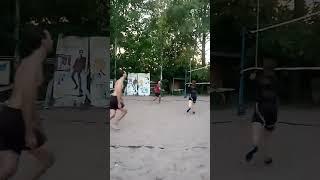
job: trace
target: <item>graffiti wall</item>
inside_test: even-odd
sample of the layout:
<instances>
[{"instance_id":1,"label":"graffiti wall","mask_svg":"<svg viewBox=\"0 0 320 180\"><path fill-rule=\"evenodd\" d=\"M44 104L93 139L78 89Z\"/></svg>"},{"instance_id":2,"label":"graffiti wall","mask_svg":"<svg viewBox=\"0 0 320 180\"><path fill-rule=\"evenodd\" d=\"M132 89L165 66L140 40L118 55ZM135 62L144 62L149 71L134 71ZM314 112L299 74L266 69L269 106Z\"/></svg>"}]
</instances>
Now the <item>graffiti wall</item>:
<instances>
[{"instance_id":1,"label":"graffiti wall","mask_svg":"<svg viewBox=\"0 0 320 180\"><path fill-rule=\"evenodd\" d=\"M107 105L107 89L109 89L109 82L107 74L107 69L109 60L108 51L108 47L109 39L105 37L93 37L87 38L72 36L66 37L59 37L57 48L57 63L56 70L54 75L53 96L55 102L54 106L78 106L86 102L90 102L94 106L102 107Z\"/></svg>"},{"instance_id":2,"label":"graffiti wall","mask_svg":"<svg viewBox=\"0 0 320 180\"><path fill-rule=\"evenodd\" d=\"M88 95L87 82L87 76L89 75L88 66L88 38L82 38L74 36L58 38L57 51L57 68L54 75L54 86L53 97L55 100L55 106L75 106L80 104L84 102L87 95Z\"/></svg>"},{"instance_id":3,"label":"graffiti wall","mask_svg":"<svg viewBox=\"0 0 320 180\"><path fill-rule=\"evenodd\" d=\"M107 105L107 98L106 94L107 86L109 85L107 77L107 66L109 61L107 58L108 49L107 48L107 44L109 43L109 39L105 37L91 37L90 40L90 58L91 80L91 92L92 96L90 97L91 103L94 106L102 107Z\"/></svg>"},{"instance_id":4,"label":"graffiti wall","mask_svg":"<svg viewBox=\"0 0 320 180\"><path fill-rule=\"evenodd\" d=\"M138 73L138 95L141 96L149 96L150 94L150 73Z\"/></svg>"},{"instance_id":5,"label":"graffiti wall","mask_svg":"<svg viewBox=\"0 0 320 180\"><path fill-rule=\"evenodd\" d=\"M137 95L138 95L138 74L134 73L129 73L128 76L127 81L128 81L126 89L126 94L130 96Z\"/></svg>"}]
</instances>

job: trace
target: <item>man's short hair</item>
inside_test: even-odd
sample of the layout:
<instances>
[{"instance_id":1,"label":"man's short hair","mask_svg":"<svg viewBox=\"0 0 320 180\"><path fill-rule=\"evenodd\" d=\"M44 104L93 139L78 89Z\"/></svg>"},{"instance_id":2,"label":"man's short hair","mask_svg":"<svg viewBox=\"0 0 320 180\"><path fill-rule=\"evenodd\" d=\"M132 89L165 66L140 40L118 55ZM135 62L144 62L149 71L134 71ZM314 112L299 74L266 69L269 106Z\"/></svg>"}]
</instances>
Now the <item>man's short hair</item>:
<instances>
[{"instance_id":1,"label":"man's short hair","mask_svg":"<svg viewBox=\"0 0 320 180\"><path fill-rule=\"evenodd\" d=\"M127 73L123 70L120 70L119 73L119 78L120 78L125 74L123 73Z\"/></svg>"},{"instance_id":2,"label":"man's short hair","mask_svg":"<svg viewBox=\"0 0 320 180\"><path fill-rule=\"evenodd\" d=\"M45 32L45 28L42 26L30 24L27 24L26 26L22 28L21 32L20 41L20 57L23 58L28 56L32 54L36 49L40 48L42 40L47 38Z\"/></svg>"}]
</instances>

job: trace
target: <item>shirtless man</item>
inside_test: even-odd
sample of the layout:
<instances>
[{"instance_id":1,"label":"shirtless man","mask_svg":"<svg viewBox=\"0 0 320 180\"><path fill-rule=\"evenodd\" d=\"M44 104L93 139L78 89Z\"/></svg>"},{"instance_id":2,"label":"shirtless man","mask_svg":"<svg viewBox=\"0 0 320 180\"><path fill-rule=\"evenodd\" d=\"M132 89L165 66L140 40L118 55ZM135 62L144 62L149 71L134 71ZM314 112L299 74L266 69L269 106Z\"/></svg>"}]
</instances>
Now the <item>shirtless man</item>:
<instances>
[{"instance_id":1,"label":"shirtless man","mask_svg":"<svg viewBox=\"0 0 320 180\"><path fill-rule=\"evenodd\" d=\"M39 113L36 109L36 103L38 88L42 83L43 79L42 68L42 64L48 55L52 50L53 42L48 31L33 25L29 25L24 30L21 37L21 54L22 60L16 72L13 91L11 96L8 101L7 105L0 112L0 180L7 180L12 177L16 173L21 153L24 149L27 151L39 161L39 169L32 175L33 180L39 179L41 175L45 173L47 169L53 165L54 161L53 154L48 150L47 143L47 139L43 131L40 118Z\"/></svg>"},{"instance_id":2,"label":"shirtless man","mask_svg":"<svg viewBox=\"0 0 320 180\"><path fill-rule=\"evenodd\" d=\"M111 95L110 104L110 125L113 129L117 130L121 130L120 129L118 126L119 121L127 114L127 109L124 108L124 102L122 96L123 96L124 80L126 79L127 75L125 71L122 71L120 74L121 78L116 81L114 91ZM117 120L115 118L113 121L113 119L120 110L121 115L120 116Z\"/></svg>"}]
</instances>

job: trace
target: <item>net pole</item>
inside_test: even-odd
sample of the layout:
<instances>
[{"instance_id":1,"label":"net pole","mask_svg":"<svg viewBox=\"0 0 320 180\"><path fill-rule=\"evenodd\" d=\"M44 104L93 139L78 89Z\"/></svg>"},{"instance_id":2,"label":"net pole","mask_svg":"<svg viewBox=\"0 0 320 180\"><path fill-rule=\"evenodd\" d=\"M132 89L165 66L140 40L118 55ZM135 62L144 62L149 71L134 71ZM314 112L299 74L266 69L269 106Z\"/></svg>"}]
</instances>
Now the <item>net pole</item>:
<instances>
[{"instance_id":1,"label":"net pole","mask_svg":"<svg viewBox=\"0 0 320 180\"><path fill-rule=\"evenodd\" d=\"M116 82L117 78L116 73L117 75L117 60L116 62L117 56L116 58L117 54L117 39L115 38L114 48L114 52L115 56L114 55L115 60L114 69L114 82Z\"/></svg>"},{"instance_id":2,"label":"net pole","mask_svg":"<svg viewBox=\"0 0 320 180\"><path fill-rule=\"evenodd\" d=\"M184 82L185 86L184 87L184 96L186 99L187 95L187 93L186 90L187 92L186 88L187 84L186 86L187 82L187 70L185 70L185 78Z\"/></svg>"},{"instance_id":3,"label":"net pole","mask_svg":"<svg viewBox=\"0 0 320 180\"><path fill-rule=\"evenodd\" d=\"M256 34L256 41L255 56L255 67L258 67L258 51L259 35L259 31L257 31ZM260 0L257 0L257 14L256 25L256 29L259 29L259 21L260 5Z\"/></svg>"},{"instance_id":4,"label":"net pole","mask_svg":"<svg viewBox=\"0 0 320 180\"><path fill-rule=\"evenodd\" d=\"M238 115L243 115L245 114L244 97L244 75L242 72L240 75L240 83L239 92L238 109ZM246 30L244 26L242 29L242 34L241 51L241 72L243 71L245 63L245 36Z\"/></svg>"},{"instance_id":5,"label":"net pole","mask_svg":"<svg viewBox=\"0 0 320 180\"><path fill-rule=\"evenodd\" d=\"M15 59L14 68L15 70L17 66L20 61L19 47L20 39L19 33L20 29L20 0L16 0L15 3L15 33L14 31L15 35L16 44L15 51Z\"/></svg>"},{"instance_id":6,"label":"net pole","mask_svg":"<svg viewBox=\"0 0 320 180\"><path fill-rule=\"evenodd\" d=\"M190 57L189 68L190 73L189 76L189 81L191 84L191 72L192 74L191 69L191 65L192 59Z\"/></svg>"}]
</instances>

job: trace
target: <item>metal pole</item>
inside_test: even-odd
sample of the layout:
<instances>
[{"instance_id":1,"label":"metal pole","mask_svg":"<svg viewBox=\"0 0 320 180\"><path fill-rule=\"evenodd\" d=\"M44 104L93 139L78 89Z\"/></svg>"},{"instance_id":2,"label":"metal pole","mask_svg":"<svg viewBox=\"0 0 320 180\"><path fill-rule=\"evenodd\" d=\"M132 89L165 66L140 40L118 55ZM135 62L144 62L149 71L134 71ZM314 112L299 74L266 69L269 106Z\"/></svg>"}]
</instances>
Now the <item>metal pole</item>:
<instances>
[{"instance_id":1,"label":"metal pole","mask_svg":"<svg viewBox=\"0 0 320 180\"><path fill-rule=\"evenodd\" d=\"M15 9L16 13L15 20L15 38L16 42L15 53L15 61L14 65L15 64L14 68L16 68L16 66L19 62L20 61L19 48L20 38L19 34L20 28L20 0L16 0L15 3Z\"/></svg>"},{"instance_id":2,"label":"metal pole","mask_svg":"<svg viewBox=\"0 0 320 180\"><path fill-rule=\"evenodd\" d=\"M162 82L163 75L163 71L162 64L160 67L161 71L160 78L160 82Z\"/></svg>"},{"instance_id":3,"label":"metal pole","mask_svg":"<svg viewBox=\"0 0 320 180\"><path fill-rule=\"evenodd\" d=\"M192 74L191 69L191 65L192 59L190 57L189 70L190 71L189 78L189 83L191 83L191 78L192 80L191 76L191 72Z\"/></svg>"},{"instance_id":4,"label":"metal pole","mask_svg":"<svg viewBox=\"0 0 320 180\"><path fill-rule=\"evenodd\" d=\"M173 78L172 91L172 96L174 92L174 78Z\"/></svg>"},{"instance_id":5,"label":"metal pole","mask_svg":"<svg viewBox=\"0 0 320 180\"><path fill-rule=\"evenodd\" d=\"M238 113L238 115L243 115L245 114L244 99L244 73L241 73L240 75L240 79L239 96ZM241 72L244 68L245 62L245 38L246 31L244 27L242 29L242 34L241 57L241 66L240 64Z\"/></svg>"},{"instance_id":6,"label":"metal pole","mask_svg":"<svg viewBox=\"0 0 320 180\"><path fill-rule=\"evenodd\" d=\"M256 42L255 57L255 67L258 67L258 47L259 37L259 33L257 30L256 35ZM259 29L259 14L260 6L260 2L261 1L257 0L257 16L256 25L256 29Z\"/></svg>"},{"instance_id":7,"label":"metal pole","mask_svg":"<svg viewBox=\"0 0 320 180\"><path fill-rule=\"evenodd\" d=\"M184 85L185 83L184 90L184 96L185 94L184 98L188 97L187 96L186 88L187 78L187 69L185 72L185 78Z\"/></svg>"},{"instance_id":8,"label":"metal pole","mask_svg":"<svg viewBox=\"0 0 320 180\"><path fill-rule=\"evenodd\" d=\"M117 77L116 76L117 66L116 61L117 57L116 59L117 55L117 40L115 37L114 49L115 53L114 51L115 55L114 57L115 59L114 75L114 79L116 83Z\"/></svg>"}]
</instances>

